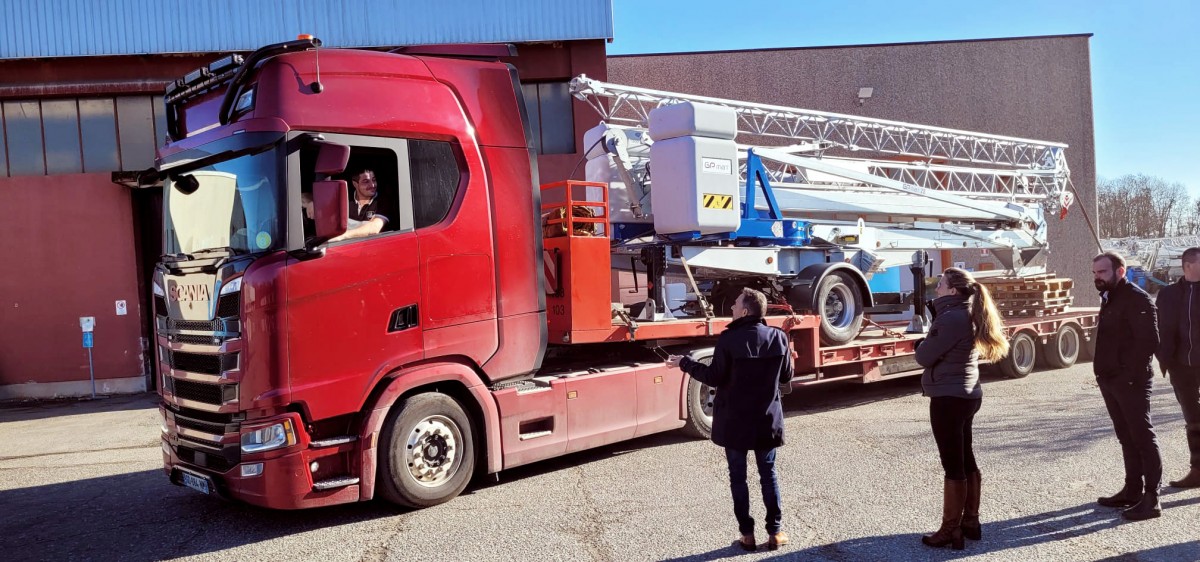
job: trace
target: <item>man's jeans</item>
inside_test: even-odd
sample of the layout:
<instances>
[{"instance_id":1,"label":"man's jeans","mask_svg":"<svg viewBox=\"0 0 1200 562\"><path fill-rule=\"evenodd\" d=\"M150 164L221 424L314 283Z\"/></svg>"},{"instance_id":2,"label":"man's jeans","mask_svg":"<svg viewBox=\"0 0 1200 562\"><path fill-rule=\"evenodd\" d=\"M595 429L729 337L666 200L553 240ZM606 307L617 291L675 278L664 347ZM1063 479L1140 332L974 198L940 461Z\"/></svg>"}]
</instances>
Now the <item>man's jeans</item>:
<instances>
[{"instance_id":1,"label":"man's jeans","mask_svg":"<svg viewBox=\"0 0 1200 562\"><path fill-rule=\"evenodd\" d=\"M725 448L730 476L730 482L735 514L742 535L751 535L754 531L754 519L750 516L749 495L747 480L747 460L748 452ZM775 468L776 448L766 450L754 451L766 513L766 529L769 535L780 531L782 514L780 497Z\"/></svg>"},{"instance_id":2,"label":"man's jeans","mask_svg":"<svg viewBox=\"0 0 1200 562\"><path fill-rule=\"evenodd\" d=\"M1144 491L1157 493L1162 474L1162 462L1150 412L1150 399L1152 387L1152 376L1139 374L1131 377L1099 378L1098 385L1114 427L1117 438L1121 447L1125 470L1126 484L1144 486Z\"/></svg>"},{"instance_id":3,"label":"man's jeans","mask_svg":"<svg viewBox=\"0 0 1200 562\"><path fill-rule=\"evenodd\" d=\"M1187 441L1190 452L1190 467L1194 469L1200 469L1200 366L1185 367L1169 368L1170 380L1181 409L1186 425L1186 431Z\"/></svg>"}]
</instances>

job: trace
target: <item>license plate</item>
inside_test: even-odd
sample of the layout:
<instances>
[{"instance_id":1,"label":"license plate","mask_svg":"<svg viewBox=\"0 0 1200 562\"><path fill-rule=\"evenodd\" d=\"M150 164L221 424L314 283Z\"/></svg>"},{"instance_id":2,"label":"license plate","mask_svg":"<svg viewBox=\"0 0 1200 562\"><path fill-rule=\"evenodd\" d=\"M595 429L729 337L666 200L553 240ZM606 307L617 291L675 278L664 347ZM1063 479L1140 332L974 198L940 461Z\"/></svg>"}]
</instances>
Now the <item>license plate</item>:
<instances>
[{"instance_id":1,"label":"license plate","mask_svg":"<svg viewBox=\"0 0 1200 562\"><path fill-rule=\"evenodd\" d=\"M211 493L211 486L208 478L194 475L186 472L182 472L182 481L185 486L205 494Z\"/></svg>"}]
</instances>

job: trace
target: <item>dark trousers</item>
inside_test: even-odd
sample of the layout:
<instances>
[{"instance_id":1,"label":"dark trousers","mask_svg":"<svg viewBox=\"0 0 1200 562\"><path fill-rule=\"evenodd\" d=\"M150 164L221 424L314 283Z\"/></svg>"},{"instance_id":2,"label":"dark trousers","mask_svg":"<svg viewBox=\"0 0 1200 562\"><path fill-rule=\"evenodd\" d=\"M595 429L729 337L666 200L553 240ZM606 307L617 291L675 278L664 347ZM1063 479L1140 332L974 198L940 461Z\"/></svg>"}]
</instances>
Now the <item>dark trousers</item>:
<instances>
[{"instance_id":1,"label":"dark trousers","mask_svg":"<svg viewBox=\"0 0 1200 562\"><path fill-rule=\"evenodd\" d=\"M730 477L730 482L735 514L742 535L751 535L754 531L754 519L750 516L749 493L747 482L747 461L748 451L725 448ZM780 531L782 514L780 494L775 469L776 448L767 450L758 450L754 451L763 499L766 509L766 529L769 535Z\"/></svg>"},{"instance_id":2,"label":"dark trousers","mask_svg":"<svg viewBox=\"0 0 1200 562\"><path fill-rule=\"evenodd\" d=\"M1169 370L1170 381L1174 390L1175 395L1180 405L1186 425L1186 433L1188 445L1190 452L1190 466L1194 469L1200 469L1200 366L1173 368Z\"/></svg>"},{"instance_id":3,"label":"dark trousers","mask_svg":"<svg viewBox=\"0 0 1200 562\"><path fill-rule=\"evenodd\" d=\"M1122 451L1126 483L1144 487L1146 491L1157 492L1162 476L1162 462L1150 412L1150 400L1153 378L1148 373L1144 375L1139 374L1132 377L1098 378L1098 384Z\"/></svg>"},{"instance_id":4,"label":"dark trousers","mask_svg":"<svg viewBox=\"0 0 1200 562\"><path fill-rule=\"evenodd\" d=\"M972 442L972 425L974 417L981 407L982 399L973 399L954 397L932 397L930 404L930 419L933 433L946 479L953 480L966 480L969 473L979 471L974 454Z\"/></svg>"}]
</instances>

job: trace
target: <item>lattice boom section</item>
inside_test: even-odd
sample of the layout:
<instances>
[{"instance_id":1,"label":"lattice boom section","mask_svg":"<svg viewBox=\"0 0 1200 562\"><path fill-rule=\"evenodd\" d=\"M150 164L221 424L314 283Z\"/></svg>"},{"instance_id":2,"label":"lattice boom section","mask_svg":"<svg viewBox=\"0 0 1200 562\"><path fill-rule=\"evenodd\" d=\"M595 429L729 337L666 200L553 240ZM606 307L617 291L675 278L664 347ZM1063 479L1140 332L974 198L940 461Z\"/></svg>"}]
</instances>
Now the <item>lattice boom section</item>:
<instances>
[{"instance_id":1,"label":"lattice boom section","mask_svg":"<svg viewBox=\"0 0 1200 562\"><path fill-rule=\"evenodd\" d=\"M660 106L690 101L731 107L738 113L739 133L767 137L785 138L793 141L825 143L841 148L981 164L989 164L1028 169L1064 170L1063 144L1014 138L808 110L680 94L604 83L581 76L571 81L572 94L589 104L607 123L646 126L650 111Z\"/></svg>"}]
</instances>

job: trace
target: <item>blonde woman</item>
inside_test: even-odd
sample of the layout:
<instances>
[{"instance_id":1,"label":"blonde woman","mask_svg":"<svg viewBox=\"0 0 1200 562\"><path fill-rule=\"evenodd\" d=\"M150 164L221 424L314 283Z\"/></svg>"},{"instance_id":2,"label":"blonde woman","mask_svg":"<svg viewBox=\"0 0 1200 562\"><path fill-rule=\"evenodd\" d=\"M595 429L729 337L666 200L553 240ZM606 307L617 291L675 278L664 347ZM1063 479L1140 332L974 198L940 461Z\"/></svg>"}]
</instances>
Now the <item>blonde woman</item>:
<instances>
[{"instance_id":1,"label":"blonde woman","mask_svg":"<svg viewBox=\"0 0 1200 562\"><path fill-rule=\"evenodd\" d=\"M1008 345L999 314L987 289L961 268L949 268L944 271L936 288L935 317L928 335L917 347L916 359L925 369L922 378L923 393L930 398L930 421L945 474L942 524L938 531L921 539L924 544L935 547L951 546L955 549L964 549L964 538L980 540L979 508L981 477L972 448L972 421L982 404L982 388L979 381L978 360L997 361L1007 355Z\"/></svg>"}]
</instances>

